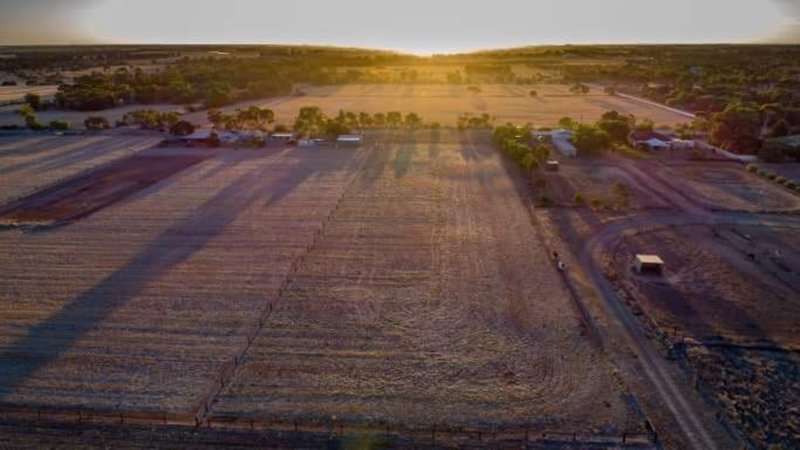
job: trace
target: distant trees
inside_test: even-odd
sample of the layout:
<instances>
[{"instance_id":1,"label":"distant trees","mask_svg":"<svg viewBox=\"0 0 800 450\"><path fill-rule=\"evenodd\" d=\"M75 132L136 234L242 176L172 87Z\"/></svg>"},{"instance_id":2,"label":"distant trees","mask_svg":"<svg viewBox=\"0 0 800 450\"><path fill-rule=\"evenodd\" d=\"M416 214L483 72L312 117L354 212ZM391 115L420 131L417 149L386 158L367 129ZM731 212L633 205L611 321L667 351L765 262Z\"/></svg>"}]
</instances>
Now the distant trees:
<instances>
[{"instance_id":1,"label":"distant trees","mask_svg":"<svg viewBox=\"0 0 800 450\"><path fill-rule=\"evenodd\" d=\"M170 133L177 136L185 136L190 134L195 131L195 126L189 122L185 120L179 120L173 124L170 128Z\"/></svg>"},{"instance_id":2,"label":"distant trees","mask_svg":"<svg viewBox=\"0 0 800 450\"><path fill-rule=\"evenodd\" d=\"M33 93L27 93L24 97L24 102L29 105L35 110L41 109L42 105L41 96L37 94Z\"/></svg>"},{"instance_id":3,"label":"distant trees","mask_svg":"<svg viewBox=\"0 0 800 450\"><path fill-rule=\"evenodd\" d=\"M571 118L569 117L562 117L558 122L559 127L570 130L575 128L576 127L578 123Z\"/></svg>"},{"instance_id":4,"label":"distant trees","mask_svg":"<svg viewBox=\"0 0 800 450\"><path fill-rule=\"evenodd\" d=\"M459 130L470 129L487 129L492 128L492 119L490 115L485 113L478 116L474 115L471 113L462 113L457 120L457 127Z\"/></svg>"},{"instance_id":5,"label":"distant trees","mask_svg":"<svg viewBox=\"0 0 800 450\"><path fill-rule=\"evenodd\" d=\"M572 92L578 94L587 94L590 90L590 89L587 85L580 83L573 83L570 88L570 92Z\"/></svg>"},{"instance_id":6,"label":"distant trees","mask_svg":"<svg viewBox=\"0 0 800 450\"><path fill-rule=\"evenodd\" d=\"M531 128L516 126L511 124L507 124L496 127L493 132L494 139L504 153L526 171L530 171L540 167L545 163L549 154L549 150L546 146L540 145L530 145Z\"/></svg>"},{"instance_id":7,"label":"distant trees","mask_svg":"<svg viewBox=\"0 0 800 450\"><path fill-rule=\"evenodd\" d=\"M611 110L603 114L600 120L596 124L599 129L605 132L612 143L623 143L627 142L632 126L635 122L635 118L629 115L625 116L614 110Z\"/></svg>"},{"instance_id":8,"label":"distant trees","mask_svg":"<svg viewBox=\"0 0 800 450\"><path fill-rule=\"evenodd\" d=\"M732 103L722 112L713 114L711 118L711 130L710 139L713 144L738 153L754 153L761 147L761 121L759 113L755 108L739 103Z\"/></svg>"},{"instance_id":9,"label":"distant trees","mask_svg":"<svg viewBox=\"0 0 800 450\"><path fill-rule=\"evenodd\" d=\"M17 112L22 118L27 128L35 130L40 130L46 128L38 120L36 113L33 107L30 104L26 103L19 107Z\"/></svg>"},{"instance_id":10,"label":"distant trees","mask_svg":"<svg viewBox=\"0 0 800 450\"><path fill-rule=\"evenodd\" d=\"M137 125L143 129L162 129L171 127L180 120L179 115L175 112L163 112L151 109L145 109L130 111L123 116L122 123L126 125Z\"/></svg>"},{"instance_id":11,"label":"distant trees","mask_svg":"<svg viewBox=\"0 0 800 450\"><path fill-rule=\"evenodd\" d=\"M58 119L60 120L54 120L49 122L49 128L53 130L58 130L62 131L65 130L69 130L71 127L71 123L68 121Z\"/></svg>"},{"instance_id":12,"label":"distant trees","mask_svg":"<svg viewBox=\"0 0 800 450\"><path fill-rule=\"evenodd\" d=\"M105 117L99 116L88 116L84 121L84 125L87 130L101 130L110 128L109 121Z\"/></svg>"},{"instance_id":13,"label":"distant trees","mask_svg":"<svg viewBox=\"0 0 800 450\"><path fill-rule=\"evenodd\" d=\"M606 132L596 126L582 124L578 124L574 129L574 135L573 142L575 146L580 152L587 153L595 153L608 148L611 144L611 140Z\"/></svg>"}]
</instances>

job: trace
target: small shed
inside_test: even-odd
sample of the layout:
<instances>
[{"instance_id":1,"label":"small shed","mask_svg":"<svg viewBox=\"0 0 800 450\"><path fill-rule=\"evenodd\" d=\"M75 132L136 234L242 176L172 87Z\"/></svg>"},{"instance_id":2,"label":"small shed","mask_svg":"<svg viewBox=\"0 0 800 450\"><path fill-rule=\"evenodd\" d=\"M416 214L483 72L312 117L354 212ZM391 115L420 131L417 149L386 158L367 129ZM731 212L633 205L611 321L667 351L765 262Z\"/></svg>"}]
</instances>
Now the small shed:
<instances>
[{"instance_id":1,"label":"small shed","mask_svg":"<svg viewBox=\"0 0 800 450\"><path fill-rule=\"evenodd\" d=\"M664 262L658 255L637 254L635 257L635 268L638 273L653 273L660 274L663 272Z\"/></svg>"},{"instance_id":2,"label":"small shed","mask_svg":"<svg viewBox=\"0 0 800 450\"><path fill-rule=\"evenodd\" d=\"M547 171L558 171L559 169L559 162L556 160L549 160L545 162L545 167Z\"/></svg>"},{"instance_id":3,"label":"small shed","mask_svg":"<svg viewBox=\"0 0 800 450\"><path fill-rule=\"evenodd\" d=\"M296 141L296 134L289 132L274 132L269 134L268 141L274 143L291 143Z\"/></svg>"},{"instance_id":4,"label":"small shed","mask_svg":"<svg viewBox=\"0 0 800 450\"><path fill-rule=\"evenodd\" d=\"M336 146L339 147L356 147L361 145L363 140L361 135L341 135L337 137Z\"/></svg>"}]
</instances>

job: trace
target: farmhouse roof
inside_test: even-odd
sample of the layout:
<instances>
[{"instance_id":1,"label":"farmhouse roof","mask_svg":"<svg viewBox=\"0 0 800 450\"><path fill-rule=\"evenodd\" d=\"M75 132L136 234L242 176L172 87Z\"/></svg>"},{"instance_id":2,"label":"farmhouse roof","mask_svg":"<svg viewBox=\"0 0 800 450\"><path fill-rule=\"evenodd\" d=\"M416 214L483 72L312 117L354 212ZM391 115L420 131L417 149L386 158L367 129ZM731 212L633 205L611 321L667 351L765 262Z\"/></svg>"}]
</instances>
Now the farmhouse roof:
<instances>
[{"instance_id":1,"label":"farmhouse roof","mask_svg":"<svg viewBox=\"0 0 800 450\"><path fill-rule=\"evenodd\" d=\"M631 133L630 137L632 141L640 142L650 141L651 140L656 139L663 142L668 142L672 141L672 138L662 133L657 132L653 131L638 131Z\"/></svg>"},{"instance_id":2,"label":"farmhouse roof","mask_svg":"<svg viewBox=\"0 0 800 450\"><path fill-rule=\"evenodd\" d=\"M649 146L655 148L656 148L666 147L670 145L666 142L662 140L654 138L653 138L646 141L643 141Z\"/></svg>"}]
</instances>

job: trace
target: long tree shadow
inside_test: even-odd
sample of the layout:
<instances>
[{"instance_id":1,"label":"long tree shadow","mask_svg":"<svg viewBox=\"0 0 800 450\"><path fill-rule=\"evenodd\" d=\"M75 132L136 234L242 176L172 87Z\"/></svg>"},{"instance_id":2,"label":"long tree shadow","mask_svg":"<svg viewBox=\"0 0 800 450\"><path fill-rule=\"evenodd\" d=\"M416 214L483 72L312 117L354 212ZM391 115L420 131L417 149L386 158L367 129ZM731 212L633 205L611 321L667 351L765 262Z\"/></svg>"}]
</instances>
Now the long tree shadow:
<instances>
[{"instance_id":1,"label":"long tree shadow","mask_svg":"<svg viewBox=\"0 0 800 450\"><path fill-rule=\"evenodd\" d=\"M395 157L393 163L393 167L396 178L403 178L407 173L410 167L412 158L413 158L416 148L412 131L406 131L406 137L400 145L400 149L395 153Z\"/></svg>"},{"instance_id":2,"label":"long tree shadow","mask_svg":"<svg viewBox=\"0 0 800 450\"><path fill-rule=\"evenodd\" d=\"M292 167L281 166L280 176L267 176L276 169L271 165L260 166L247 172L207 201L193 213L174 226L166 230L127 263L101 281L91 289L76 297L51 317L29 328L25 337L7 347L0 357L0 401L6 400L15 390L38 370L56 359L68 350L84 335L97 327L113 312L141 293L148 284L166 275L170 270L202 249L213 239L220 234L246 210L261 200L266 200L264 208L288 195L308 178L322 173L342 170L351 171L357 167L350 158L337 159L335 164L314 164L313 154L298 152L299 157L291 161Z\"/></svg>"},{"instance_id":3,"label":"long tree shadow","mask_svg":"<svg viewBox=\"0 0 800 450\"><path fill-rule=\"evenodd\" d=\"M110 152L103 146L107 143L108 138L99 141L79 142L67 149L53 154L49 154L37 159L30 160L0 168L0 175L2 175L28 169L35 170L51 170L55 168L63 167L68 164L80 161L87 161L95 157ZM53 147L47 147L48 151Z\"/></svg>"}]
</instances>

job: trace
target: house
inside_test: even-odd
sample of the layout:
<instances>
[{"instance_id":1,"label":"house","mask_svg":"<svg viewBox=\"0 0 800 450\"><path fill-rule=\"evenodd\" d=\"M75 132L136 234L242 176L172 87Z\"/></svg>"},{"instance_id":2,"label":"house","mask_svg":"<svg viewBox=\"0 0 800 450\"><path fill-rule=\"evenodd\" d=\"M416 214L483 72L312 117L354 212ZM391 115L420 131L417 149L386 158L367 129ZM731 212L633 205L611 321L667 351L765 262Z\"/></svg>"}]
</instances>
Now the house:
<instances>
[{"instance_id":1,"label":"house","mask_svg":"<svg viewBox=\"0 0 800 450\"><path fill-rule=\"evenodd\" d=\"M629 142L632 147L653 150L671 148L672 138L662 133L651 131L635 131L629 135Z\"/></svg>"},{"instance_id":2,"label":"house","mask_svg":"<svg viewBox=\"0 0 800 450\"><path fill-rule=\"evenodd\" d=\"M547 171L558 171L559 169L559 162L555 160L549 160L545 162L545 167Z\"/></svg>"},{"instance_id":3,"label":"house","mask_svg":"<svg viewBox=\"0 0 800 450\"><path fill-rule=\"evenodd\" d=\"M565 129L557 129L559 130L545 131L533 131L532 134L535 139L541 142L551 142L554 147L564 156L572 158L577 156L577 150L572 143L573 132Z\"/></svg>"},{"instance_id":4,"label":"house","mask_svg":"<svg viewBox=\"0 0 800 450\"><path fill-rule=\"evenodd\" d=\"M339 135L336 141L336 147L357 147L362 144L363 138L361 135Z\"/></svg>"},{"instance_id":5,"label":"house","mask_svg":"<svg viewBox=\"0 0 800 450\"><path fill-rule=\"evenodd\" d=\"M638 273L651 273L660 274L663 272L664 262L658 255L637 254L635 257L635 268Z\"/></svg>"}]
</instances>

